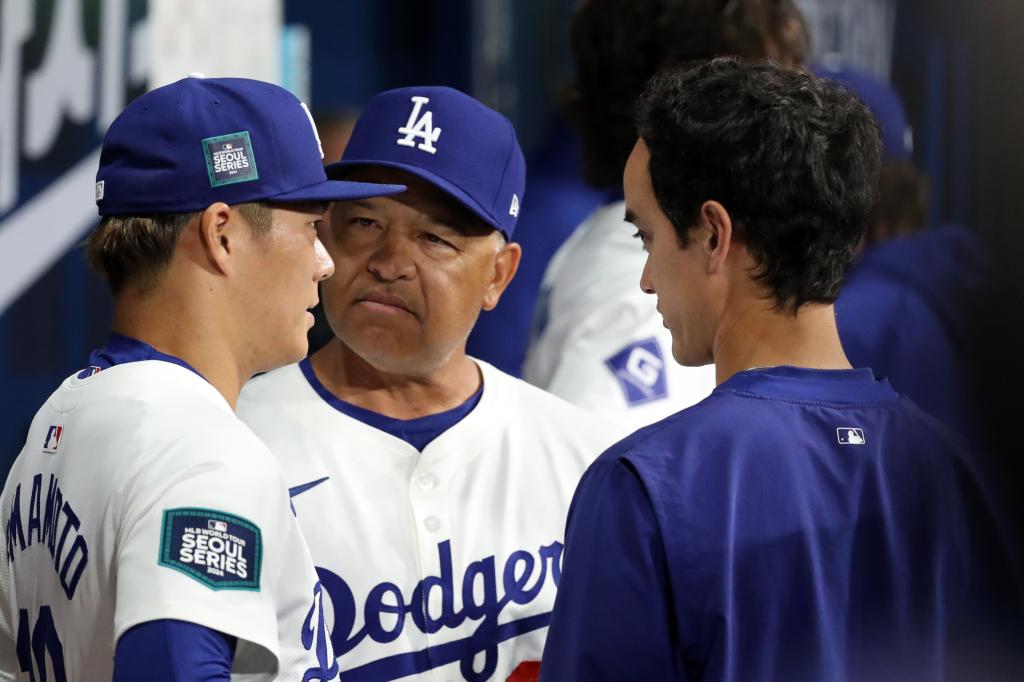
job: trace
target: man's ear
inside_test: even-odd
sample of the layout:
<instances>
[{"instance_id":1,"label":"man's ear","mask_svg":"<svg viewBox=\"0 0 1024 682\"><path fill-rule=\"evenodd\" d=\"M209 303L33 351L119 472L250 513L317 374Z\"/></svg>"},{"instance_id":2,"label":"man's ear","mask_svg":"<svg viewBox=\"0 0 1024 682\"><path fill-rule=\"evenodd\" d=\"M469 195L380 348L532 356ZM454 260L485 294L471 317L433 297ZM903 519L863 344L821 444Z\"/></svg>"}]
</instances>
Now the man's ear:
<instances>
[{"instance_id":1,"label":"man's ear","mask_svg":"<svg viewBox=\"0 0 1024 682\"><path fill-rule=\"evenodd\" d=\"M218 202L207 207L200 215L197 228L198 242L208 267L220 274L230 274L232 266L231 257L236 250L240 236L237 231L239 227L248 228L244 220L239 220L239 216L226 203Z\"/></svg>"},{"instance_id":2,"label":"man's ear","mask_svg":"<svg viewBox=\"0 0 1024 682\"><path fill-rule=\"evenodd\" d=\"M484 296L482 308L487 311L494 309L498 303L501 296L513 278L518 268L522 253L520 245L516 243L507 243L500 248L495 257L492 279Z\"/></svg>"},{"instance_id":3,"label":"man's ear","mask_svg":"<svg viewBox=\"0 0 1024 682\"><path fill-rule=\"evenodd\" d=\"M702 205L700 211L700 225L703 229L704 237L701 244L705 251L707 258L707 268L708 274L716 274L721 270L732 247L733 233L733 227L731 217L723 205L716 201L709 200Z\"/></svg>"}]
</instances>

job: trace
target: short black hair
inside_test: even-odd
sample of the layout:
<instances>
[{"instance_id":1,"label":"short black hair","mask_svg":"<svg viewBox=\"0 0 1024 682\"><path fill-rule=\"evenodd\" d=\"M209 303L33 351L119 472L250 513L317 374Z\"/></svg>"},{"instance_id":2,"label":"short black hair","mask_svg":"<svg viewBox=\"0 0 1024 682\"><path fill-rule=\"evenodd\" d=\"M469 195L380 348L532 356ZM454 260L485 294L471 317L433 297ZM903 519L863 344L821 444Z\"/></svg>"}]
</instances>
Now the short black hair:
<instances>
[{"instance_id":1,"label":"short black hair","mask_svg":"<svg viewBox=\"0 0 1024 682\"><path fill-rule=\"evenodd\" d=\"M583 0L572 18L570 45L575 64L575 77L564 93L564 111L582 140L584 176L588 183L599 188L621 188L622 174L635 139L633 134L634 106L646 82L660 69L696 60L732 55L749 59L770 58L788 66L803 67L811 54L810 37L803 15L792 0Z\"/></svg>"},{"instance_id":2,"label":"short black hair","mask_svg":"<svg viewBox=\"0 0 1024 682\"><path fill-rule=\"evenodd\" d=\"M106 216L87 238L85 244L86 258L92 270L106 281L115 297L127 288L133 288L142 296L152 292L171 262L180 237L186 226L200 216L203 212L190 212L181 214L121 215ZM257 235L266 235L272 227L272 210L269 202L250 202L234 205Z\"/></svg>"},{"instance_id":3,"label":"short black hair","mask_svg":"<svg viewBox=\"0 0 1024 682\"><path fill-rule=\"evenodd\" d=\"M795 311L805 303L833 303L877 199L881 146L878 124L861 100L838 84L768 62L747 62L723 57L690 69L672 68L653 77L638 104L637 129L650 154L649 171L657 202L673 225L684 248L704 202L715 199L731 214L734 238L745 245L757 263L756 277L768 289L778 308Z\"/></svg>"}]
</instances>

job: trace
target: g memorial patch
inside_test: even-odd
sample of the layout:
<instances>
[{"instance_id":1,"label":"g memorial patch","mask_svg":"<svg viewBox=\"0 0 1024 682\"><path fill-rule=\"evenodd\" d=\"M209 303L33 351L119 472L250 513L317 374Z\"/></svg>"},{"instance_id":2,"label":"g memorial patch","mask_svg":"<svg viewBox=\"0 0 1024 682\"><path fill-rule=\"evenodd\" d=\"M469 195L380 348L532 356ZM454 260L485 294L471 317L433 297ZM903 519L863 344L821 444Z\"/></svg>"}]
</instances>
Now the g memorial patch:
<instances>
[{"instance_id":1,"label":"g memorial patch","mask_svg":"<svg viewBox=\"0 0 1024 682\"><path fill-rule=\"evenodd\" d=\"M240 517L220 511L197 508L180 508L164 510L161 534L159 564L181 572L213 589L259 590L262 555L262 539L259 527Z\"/></svg>"},{"instance_id":2,"label":"g memorial patch","mask_svg":"<svg viewBox=\"0 0 1024 682\"><path fill-rule=\"evenodd\" d=\"M257 180L259 177L248 131L241 131L236 133L202 139L202 143L211 187L216 187L241 182Z\"/></svg>"},{"instance_id":3,"label":"g memorial patch","mask_svg":"<svg viewBox=\"0 0 1024 682\"><path fill-rule=\"evenodd\" d=\"M619 383L628 406L631 407L666 398L668 394L665 364L660 347L656 339L652 337L633 342L605 361L605 365Z\"/></svg>"}]
</instances>

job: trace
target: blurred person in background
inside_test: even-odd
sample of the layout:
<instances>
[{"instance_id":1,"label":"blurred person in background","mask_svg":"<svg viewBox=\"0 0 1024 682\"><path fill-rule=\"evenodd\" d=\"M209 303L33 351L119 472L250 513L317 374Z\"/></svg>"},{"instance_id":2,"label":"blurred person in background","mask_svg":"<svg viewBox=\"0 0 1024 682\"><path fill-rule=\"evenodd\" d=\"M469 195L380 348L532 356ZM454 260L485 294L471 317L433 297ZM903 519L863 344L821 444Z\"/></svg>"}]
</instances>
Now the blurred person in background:
<instances>
[{"instance_id":1,"label":"blurred person in background","mask_svg":"<svg viewBox=\"0 0 1024 682\"><path fill-rule=\"evenodd\" d=\"M522 205L516 232L516 241L523 247L523 256L515 277L493 311L483 311L467 341L467 352L514 376L521 376L529 342L539 293L546 269L552 257L581 223L595 208L609 199L607 191L588 185L581 176L580 147L578 137L561 115L551 116L543 142L528 160L529 171L525 193L530 199Z\"/></svg>"},{"instance_id":2,"label":"blurred person in background","mask_svg":"<svg viewBox=\"0 0 1024 682\"><path fill-rule=\"evenodd\" d=\"M622 173L634 142L633 106L646 80L662 67L726 54L751 59L769 57L789 67L802 67L809 57L810 41L801 13L790 0L663 0L639 3L631 0L587 0L579 6L572 23L571 46L577 69L576 80L566 96L569 117L582 138L585 179L606 193L604 204L597 208L555 255L547 269L537 305L532 342L524 366L524 378L538 386L632 428L643 426L707 397L715 385L714 367L683 367L671 361L671 337L655 307L655 301L636 286L636 273L642 268L643 254L623 220L625 209L621 191Z\"/></svg>"},{"instance_id":3,"label":"blurred person in background","mask_svg":"<svg viewBox=\"0 0 1024 682\"><path fill-rule=\"evenodd\" d=\"M878 204L873 212L859 253L835 306L838 325L845 353L855 367L871 367L877 375L887 377L895 389L911 397L919 406L977 444L990 443L978 410L979 390L973 372L973 356L978 352L979 304L992 289L992 271L986 254L976 235L958 224L928 227L928 180L913 163L911 133L900 97L891 86L862 71L842 67L826 59L826 64L815 68L816 74L841 82L867 104L881 127L884 153Z\"/></svg>"}]
</instances>

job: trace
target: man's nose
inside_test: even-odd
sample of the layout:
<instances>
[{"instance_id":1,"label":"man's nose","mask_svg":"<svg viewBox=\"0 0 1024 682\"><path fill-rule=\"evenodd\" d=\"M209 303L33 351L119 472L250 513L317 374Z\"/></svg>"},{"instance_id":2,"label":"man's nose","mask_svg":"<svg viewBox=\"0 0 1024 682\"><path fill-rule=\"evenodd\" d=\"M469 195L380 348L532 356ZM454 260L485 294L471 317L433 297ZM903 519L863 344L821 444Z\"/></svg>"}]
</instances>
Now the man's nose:
<instances>
[{"instance_id":1,"label":"man's nose","mask_svg":"<svg viewBox=\"0 0 1024 682\"><path fill-rule=\"evenodd\" d=\"M381 280L392 281L411 278L415 271L415 262L409 250L415 246L408 243L409 240L399 235L387 234L380 240L367 265L368 269Z\"/></svg>"},{"instance_id":2,"label":"man's nose","mask_svg":"<svg viewBox=\"0 0 1024 682\"><path fill-rule=\"evenodd\" d=\"M333 260L318 237L314 243L316 264L315 277L315 281L320 282L325 280L332 276L335 270L335 266Z\"/></svg>"}]
</instances>

